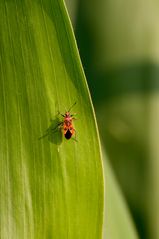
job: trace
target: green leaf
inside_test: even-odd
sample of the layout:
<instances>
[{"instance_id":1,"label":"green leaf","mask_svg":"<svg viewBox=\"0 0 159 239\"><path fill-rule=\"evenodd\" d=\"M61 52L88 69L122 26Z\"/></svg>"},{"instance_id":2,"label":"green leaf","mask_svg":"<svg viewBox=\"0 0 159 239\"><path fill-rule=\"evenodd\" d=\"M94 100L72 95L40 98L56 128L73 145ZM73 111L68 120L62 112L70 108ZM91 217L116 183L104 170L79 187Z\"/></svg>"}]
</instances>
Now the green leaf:
<instances>
[{"instance_id":1,"label":"green leaf","mask_svg":"<svg viewBox=\"0 0 159 239\"><path fill-rule=\"evenodd\" d=\"M1 91L0 98L0 125L1 129L0 142L0 239L37 239L52 238L56 239L73 238L83 238L94 239L101 238L102 234L103 210L103 179L100 148L95 118L88 90L71 27L63 2L59 0L32 1L16 0L1 0L0 5L0 87ZM73 122L76 129L76 140L66 140L63 136L61 131L58 127L55 133L52 129L64 118L56 112L64 114L74 102L78 102L70 112L76 112L78 120ZM38 138L47 134L39 140Z\"/></svg>"},{"instance_id":2,"label":"green leaf","mask_svg":"<svg viewBox=\"0 0 159 239\"><path fill-rule=\"evenodd\" d=\"M129 212L125 201L119 187L108 160L107 161L105 156L104 158L105 179L106 184L105 185L105 212L104 233L104 238L121 239L127 239L125 238L134 239L138 239L138 237L135 229Z\"/></svg>"}]
</instances>

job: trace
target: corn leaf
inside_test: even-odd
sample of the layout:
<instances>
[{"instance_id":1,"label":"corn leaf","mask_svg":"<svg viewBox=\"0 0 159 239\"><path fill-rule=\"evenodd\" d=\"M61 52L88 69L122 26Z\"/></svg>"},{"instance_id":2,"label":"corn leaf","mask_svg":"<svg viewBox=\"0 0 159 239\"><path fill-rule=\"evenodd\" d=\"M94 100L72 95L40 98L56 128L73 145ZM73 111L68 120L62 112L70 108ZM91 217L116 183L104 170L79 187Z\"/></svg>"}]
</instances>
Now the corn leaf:
<instances>
[{"instance_id":1,"label":"corn leaf","mask_svg":"<svg viewBox=\"0 0 159 239\"><path fill-rule=\"evenodd\" d=\"M75 41L70 24L63 2L59 0L27 0L1 0L0 5L0 86L1 91L0 98L0 125L1 129L0 140L0 239L37 239L52 238L56 239L73 238L84 238L93 239L101 238L102 234L103 210L103 180L100 147L95 119L88 89L80 61ZM58 112L64 114L72 105L71 114L75 112L77 120L73 120L73 126L77 131L68 141L63 135L61 129L63 118Z\"/></svg>"}]
</instances>

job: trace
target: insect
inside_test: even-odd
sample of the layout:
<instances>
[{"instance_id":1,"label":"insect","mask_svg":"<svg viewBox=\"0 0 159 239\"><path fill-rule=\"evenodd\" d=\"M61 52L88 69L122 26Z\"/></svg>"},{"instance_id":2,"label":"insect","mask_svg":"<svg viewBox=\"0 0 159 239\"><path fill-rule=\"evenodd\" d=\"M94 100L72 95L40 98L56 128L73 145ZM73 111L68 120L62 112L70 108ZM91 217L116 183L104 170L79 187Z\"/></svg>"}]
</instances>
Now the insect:
<instances>
[{"instance_id":1,"label":"insect","mask_svg":"<svg viewBox=\"0 0 159 239\"><path fill-rule=\"evenodd\" d=\"M71 138L76 132L76 131L73 125L73 120L75 120L74 115L76 114L71 114L70 111L74 106L77 103L75 102L69 109L69 110L64 113L66 114L62 114L60 115L64 118L63 121L59 122L56 126L57 127L52 128L50 126L46 133L42 136L38 138L41 139L47 136L52 134L53 133L57 132L60 127L63 131L64 136L67 140L71 139ZM76 141L77 141L76 138L72 138Z\"/></svg>"},{"instance_id":2,"label":"insect","mask_svg":"<svg viewBox=\"0 0 159 239\"><path fill-rule=\"evenodd\" d=\"M73 128L73 123L72 123L75 118L74 117L73 118L74 114L71 114L70 111L74 106L77 103L75 102L69 109L69 110L64 113L66 114L61 114L64 118L63 122L62 122L58 125L61 126L63 128L63 132L66 139L69 140L75 133L76 132L74 126Z\"/></svg>"}]
</instances>

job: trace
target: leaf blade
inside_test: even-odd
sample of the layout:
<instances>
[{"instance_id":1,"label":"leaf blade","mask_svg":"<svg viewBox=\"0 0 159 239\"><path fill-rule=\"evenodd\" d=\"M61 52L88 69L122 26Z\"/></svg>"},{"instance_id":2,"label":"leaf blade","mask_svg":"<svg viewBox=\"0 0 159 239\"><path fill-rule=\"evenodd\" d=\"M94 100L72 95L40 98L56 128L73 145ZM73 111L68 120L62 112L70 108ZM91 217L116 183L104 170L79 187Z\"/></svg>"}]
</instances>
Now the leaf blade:
<instances>
[{"instance_id":1,"label":"leaf blade","mask_svg":"<svg viewBox=\"0 0 159 239\"><path fill-rule=\"evenodd\" d=\"M3 125L3 137L1 143L5 150L0 153L4 156L1 165L1 198L0 202L1 212L1 238L60 238L100 238L102 233L103 181L99 144L93 112L91 107L89 95L72 33L66 13L62 2L52 1L15 1L1 1L3 24L1 23L2 36L1 41L1 75L4 80L0 80L3 87L3 100L1 97L1 125ZM45 130L50 127L50 118L56 119L57 111L63 112L65 106L69 107L75 100L79 100L76 109L80 114L80 119L75 124L77 131L78 142L61 139L58 145L54 140L55 137L61 137L61 131L56 136L51 134L52 142L48 137L38 140Z\"/></svg>"}]
</instances>

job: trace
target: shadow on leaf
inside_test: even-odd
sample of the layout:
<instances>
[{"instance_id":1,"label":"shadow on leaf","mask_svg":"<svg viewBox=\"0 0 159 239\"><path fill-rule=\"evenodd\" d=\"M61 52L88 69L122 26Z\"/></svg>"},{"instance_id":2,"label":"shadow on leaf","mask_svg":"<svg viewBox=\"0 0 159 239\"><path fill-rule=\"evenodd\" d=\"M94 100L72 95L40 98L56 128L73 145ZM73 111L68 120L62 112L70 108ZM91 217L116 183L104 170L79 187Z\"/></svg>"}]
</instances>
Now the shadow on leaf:
<instances>
[{"instance_id":1,"label":"shadow on leaf","mask_svg":"<svg viewBox=\"0 0 159 239\"><path fill-rule=\"evenodd\" d=\"M47 137L49 142L54 143L52 144L60 145L62 141L62 134L61 129L62 123L56 115L56 118L55 119L51 119L50 121L50 125L43 135L42 136L38 138L40 140L46 137Z\"/></svg>"}]
</instances>

